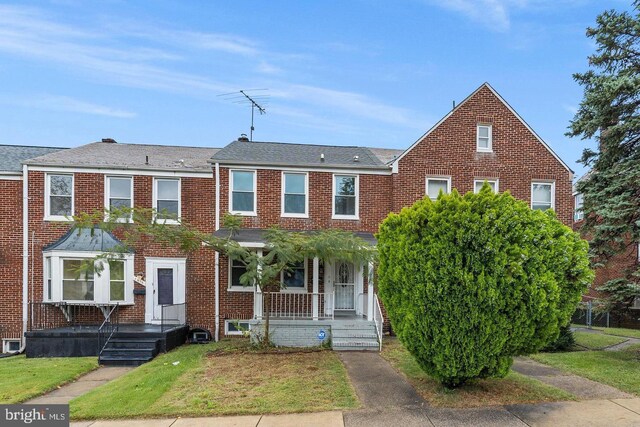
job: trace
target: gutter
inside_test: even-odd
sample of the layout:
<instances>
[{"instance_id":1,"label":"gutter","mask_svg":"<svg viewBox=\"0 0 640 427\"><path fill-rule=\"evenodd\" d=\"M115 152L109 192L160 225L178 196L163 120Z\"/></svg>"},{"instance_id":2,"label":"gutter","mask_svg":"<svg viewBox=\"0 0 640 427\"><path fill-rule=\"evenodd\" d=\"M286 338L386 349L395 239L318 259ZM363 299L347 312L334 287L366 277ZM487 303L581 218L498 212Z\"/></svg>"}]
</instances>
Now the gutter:
<instances>
[{"instance_id":1,"label":"gutter","mask_svg":"<svg viewBox=\"0 0 640 427\"><path fill-rule=\"evenodd\" d=\"M22 313L23 331L21 339L21 347L18 353L22 353L25 349L26 345L25 333L27 332L28 324L28 263L29 259L28 232L28 207L29 203L28 172L28 167L25 163L23 166L23 179L22 183L23 195L22 217L23 223L23 235L22 276L23 281L22 292Z\"/></svg>"},{"instance_id":2,"label":"gutter","mask_svg":"<svg viewBox=\"0 0 640 427\"><path fill-rule=\"evenodd\" d=\"M219 252L215 251L214 273L215 289L215 342L219 341L220 317L220 299L219 292L220 294L219 277ZM220 230L220 174L219 163L216 162L214 166L215 170L215 231Z\"/></svg>"}]
</instances>

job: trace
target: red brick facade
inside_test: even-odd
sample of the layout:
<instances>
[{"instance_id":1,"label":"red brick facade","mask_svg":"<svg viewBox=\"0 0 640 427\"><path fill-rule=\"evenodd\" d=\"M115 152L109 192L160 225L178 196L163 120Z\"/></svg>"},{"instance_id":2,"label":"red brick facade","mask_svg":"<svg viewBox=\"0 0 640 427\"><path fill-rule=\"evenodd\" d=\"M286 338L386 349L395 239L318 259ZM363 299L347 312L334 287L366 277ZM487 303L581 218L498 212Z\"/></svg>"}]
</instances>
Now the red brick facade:
<instances>
[{"instance_id":1,"label":"red brick facade","mask_svg":"<svg viewBox=\"0 0 640 427\"><path fill-rule=\"evenodd\" d=\"M562 221L571 225L573 205L571 192L572 174L498 96L485 84L403 155L393 166L366 171L357 167L308 170L309 218L281 217L282 167L263 165L256 169L257 215L244 217L244 228L266 228L276 225L288 230L314 230L336 228L352 231L375 233L382 220L392 211L397 211L425 196L426 177L430 175L451 177L451 186L461 192L473 191L474 179L499 179L499 192L508 190L516 197L530 202L532 181L551 182L555 183L555 210ZM0 181L3 196L13 201L0 205L0 246L3 256L0 273L4 279L2 309L0 313L0 332L21 328L22 252L21 181ZM31 170L28 177L29 193L29 235L33 233L34 245L29 254L34 267L30 271L34 292L28 296L30 301L42 301L43 285L43 247L59 239L68 230L69 224L45 221L45 172ZM187 318L189 325L215 331L215 253L204 249L187 256L186 288ZM181 210L183 218L203 231L213 232L215 227L216 186L212 172L197 176L182 176L181 181ZM105 174L61 167L55 171L74 174L75 213L102 210L105 205ZM247 319L253 316L253 293L228 291L229 266L227 257L219 256L220 315L219 334L224 335L224 319ZM332 219L334 173L358 175L358 220ZM135 272L145 272L145 257L185 257L172 248L164 248L149 241L143 241L135 247ZM148 172L133 171L135 206L152 207L153 195L153 176ZM233 162L219 164L220 216L229 211L229 173ZM492 125L493 152L476 152L476 132L478 123ZM123 308L121 321L144 322L145 296L135 295L135 305ZM308 260L307 291L312 289L312 261ZM320 265L319 291L323 292L324 267ZM364 293L368 289L365 274Z\"/></svg>"}]
</instances>

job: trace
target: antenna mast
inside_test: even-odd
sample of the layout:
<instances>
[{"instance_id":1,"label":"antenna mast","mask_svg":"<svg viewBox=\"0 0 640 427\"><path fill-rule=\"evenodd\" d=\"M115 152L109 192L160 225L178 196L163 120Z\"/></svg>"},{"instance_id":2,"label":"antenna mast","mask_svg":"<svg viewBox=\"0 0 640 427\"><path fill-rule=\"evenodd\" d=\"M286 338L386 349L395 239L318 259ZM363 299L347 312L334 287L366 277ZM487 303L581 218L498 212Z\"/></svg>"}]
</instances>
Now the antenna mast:
<instances>
[{"instance_id":1,"label":"antenna mast","mask_svg":"<svg viewBox=\"0 0 640 427\"><path fill-rule=\"evenodd\" d=\"M254 124L254 120L255 110L257 109L260 115L266 114L266 109L262 105L266 105L262 102L268 100L268 95L249 95L247 92L251 90L239 90L238 92L234 92L220 95L217 96L225 96L227 100L233 101L234 103L247 104L251 104L251 114L250 141L253 141L253 133L255 129ZM251 89L254 90L268 90L266 89ZM259 104L258 101L264 104Z\"/></svg>"}]
</instances>

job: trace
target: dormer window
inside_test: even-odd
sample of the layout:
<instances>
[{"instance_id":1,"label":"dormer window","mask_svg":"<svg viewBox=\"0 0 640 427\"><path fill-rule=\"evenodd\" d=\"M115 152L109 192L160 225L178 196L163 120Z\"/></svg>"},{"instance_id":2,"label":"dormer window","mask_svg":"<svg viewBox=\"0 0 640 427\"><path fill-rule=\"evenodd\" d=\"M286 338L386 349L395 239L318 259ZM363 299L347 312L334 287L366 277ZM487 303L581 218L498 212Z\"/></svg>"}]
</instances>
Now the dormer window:
<instances>
[{"instance_id":1,"label":"dormer window","mask_svg":"<svg viewBox=\"0 0 640 427\"><path fill-rule=\"evenodd\" d=\"M477 125L477 152L492 152L492 125L482 124Z\"/></svg>"}]
</instances>

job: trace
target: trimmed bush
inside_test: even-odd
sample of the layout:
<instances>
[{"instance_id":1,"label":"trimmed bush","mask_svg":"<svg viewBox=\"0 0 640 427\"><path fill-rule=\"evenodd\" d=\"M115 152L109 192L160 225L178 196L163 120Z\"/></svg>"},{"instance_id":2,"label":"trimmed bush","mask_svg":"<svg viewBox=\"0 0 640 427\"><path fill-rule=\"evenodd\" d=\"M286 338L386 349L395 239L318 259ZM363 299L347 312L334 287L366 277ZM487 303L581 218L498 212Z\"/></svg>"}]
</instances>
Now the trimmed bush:
<instances>
[{"instance_id":1,"label":"trimmed bush","mask_svg":"<svg viewBox=\"0 0 640 427\"><path fill-rule=\"evenodd\" d=\"M560 325L566 325L593 276L587 256L587 243L557 219L552 211L533 211L527 204L512 197L508 192L495 195L486 183L478 194L468 193L462 196L455 191L448 195L441 194L435 203L426 197L398 214L390 214L381 225L378 236L379 264L379 294L385 306L394 331L422 368L447 386L455 387L472 378L502 377L507 374L514 356L537 352L558 337Z\"/></svg>"},{"instance_id":2,"label":"trimmed bush","mask_svg":"<svg viewBox=\"0 0 640 427\"><path fill-rule=\"evenodd\" d=\"M572 349L575 344L575 339L569 325L567 325L560 328L559 335L557 339L549 344L543 348L543 351L548 352L563 352L572 350Z\"/></svg>"}]
</instances>

